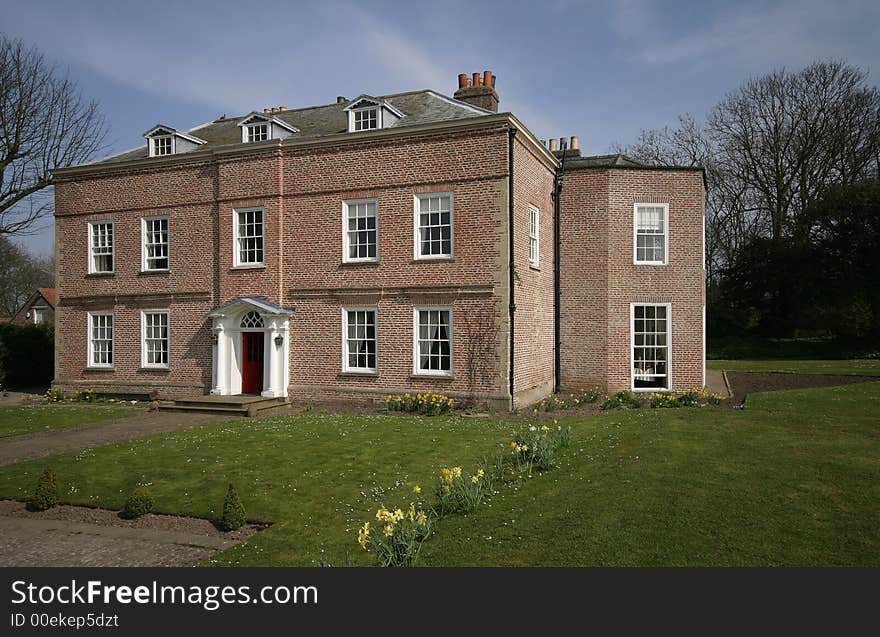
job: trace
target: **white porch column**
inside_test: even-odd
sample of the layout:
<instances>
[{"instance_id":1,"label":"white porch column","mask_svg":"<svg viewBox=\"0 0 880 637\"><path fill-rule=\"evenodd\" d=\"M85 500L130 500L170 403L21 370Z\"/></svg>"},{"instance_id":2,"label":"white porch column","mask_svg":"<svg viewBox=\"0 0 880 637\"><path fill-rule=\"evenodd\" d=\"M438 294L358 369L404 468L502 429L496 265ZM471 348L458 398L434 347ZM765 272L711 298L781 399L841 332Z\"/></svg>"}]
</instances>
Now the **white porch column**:
<instances>
[{"instance_id":1,"label":"white porch column","mask_svg":"<svg viewBox=\"0 0 880 637\"><path fill-rule=\"evenodd\" d=\"M224 329L222 318L214 318L213 336L216 341L213 347L213 386L210 393L213 395L227 395L229 392L229 339Z\"/></svg>"},{"instance_id":2,"label":"white porch column","mask_svg":"<svg viewBox=\"0 0 880 637\"><path fill-rule=\"evenodd\" d=\"M268 335L268 369L269 373L267 387L261 395L265 397L283 397L287 395L286 369L287 365L288 338L286 325L288 321L283 321L279 318L273 318L269 324ZM281 339L281 343L276 345L276 339Z\"/></svg>"}]
</instances>

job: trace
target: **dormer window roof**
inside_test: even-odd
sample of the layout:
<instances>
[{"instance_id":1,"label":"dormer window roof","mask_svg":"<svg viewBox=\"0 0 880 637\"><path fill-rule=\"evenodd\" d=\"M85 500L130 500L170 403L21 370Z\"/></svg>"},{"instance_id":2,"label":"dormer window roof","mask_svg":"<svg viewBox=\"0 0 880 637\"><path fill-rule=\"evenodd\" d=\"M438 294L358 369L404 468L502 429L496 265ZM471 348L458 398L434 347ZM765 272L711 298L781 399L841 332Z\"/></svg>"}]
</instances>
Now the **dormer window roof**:
<instances>
[{"instance_id":1,"label":"dormer window roof","mask_svg":"<svg viewBox=\"0 0 880 637\"><path fill-rule=\"evenodd\" d=\"M390 127L405 115L386 100L377 98L367 95L361 95L348 103L344 110L348 115L348 132L357 132Z\"/></svg>"},{"instance_id":2,"label":"dormer window roof","mask_svg":"<svg viewBox=\"0 0 880 637\"><path fill-rule=\"evenodd\" d=\"M143 137L147 138L149 157L165 156L188 152L207 142L201 139L167 126L160 124L145 132Z\"/></svg>"},{"instance_id":3,"label":"dormer window roof","mask_svg":"<svg viewBox=\"0 0 880 637\"><path fill-rule=\"evenodd\" d=\"M237 124L241 130L241 143L249 143L263 141L271 139L284 139L295 133L300 132L298 128L279 118L271 115L254 111L239 120Z\"/></svg>"}]
</instances>

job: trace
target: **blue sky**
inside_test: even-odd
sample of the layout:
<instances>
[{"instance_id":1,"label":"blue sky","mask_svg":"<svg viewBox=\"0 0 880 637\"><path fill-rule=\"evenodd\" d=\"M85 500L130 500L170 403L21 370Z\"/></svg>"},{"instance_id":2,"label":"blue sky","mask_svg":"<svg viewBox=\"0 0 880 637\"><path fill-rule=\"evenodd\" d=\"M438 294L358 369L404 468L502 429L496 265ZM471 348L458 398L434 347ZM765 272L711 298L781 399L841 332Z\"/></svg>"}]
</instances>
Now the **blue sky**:
<instances>
[{"instance_id":1,"label":"blue sky","mask_svg":"<svg viewBox=\"0 0 880 637\"><path fill-rule=\"evenodd\" d=\"M459 74L490 69L496 74L501 110L515 112L540 138L579 135L584 153L605 153L613 143L631 143L641 130L675 123L678 114L689 112L699 116L745 79L783 66L797 69L818 58L844 58L870 71L875 84L880 70L880 3L860 0L745 1L724 3L645 0L548 0L544 2L481 2L452 0L435 2L226 2L0 0L0 31L38 46L51 60L68 67L87 95L97 98L110 119L112 152L144 144L141 134L160 121L183 130L216 118L282 104L289 108L333 102L337 95L382 94L428 88L452 95ZM53 239L51 223L20 242L35 252L50 253Z\"/></svg>"}]
</instances>

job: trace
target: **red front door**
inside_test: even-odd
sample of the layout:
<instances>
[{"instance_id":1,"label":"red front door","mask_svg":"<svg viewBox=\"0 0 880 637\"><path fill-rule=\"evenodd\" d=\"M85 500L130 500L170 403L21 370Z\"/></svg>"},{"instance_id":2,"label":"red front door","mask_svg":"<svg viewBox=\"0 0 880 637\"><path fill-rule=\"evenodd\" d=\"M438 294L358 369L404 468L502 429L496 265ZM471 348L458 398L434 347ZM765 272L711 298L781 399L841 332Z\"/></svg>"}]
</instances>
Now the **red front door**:
<instances>
[{"instance_id":1,"label":"red front door","mask_svg":"<svg viewBox=\"0 0 880 637\"><path fill-rule=\"evenodd\" d=\"M242 394L261 394L263 387L264 336L264 334L260 332L243 332L242 337Z\"/></svg>"}]
</instances>

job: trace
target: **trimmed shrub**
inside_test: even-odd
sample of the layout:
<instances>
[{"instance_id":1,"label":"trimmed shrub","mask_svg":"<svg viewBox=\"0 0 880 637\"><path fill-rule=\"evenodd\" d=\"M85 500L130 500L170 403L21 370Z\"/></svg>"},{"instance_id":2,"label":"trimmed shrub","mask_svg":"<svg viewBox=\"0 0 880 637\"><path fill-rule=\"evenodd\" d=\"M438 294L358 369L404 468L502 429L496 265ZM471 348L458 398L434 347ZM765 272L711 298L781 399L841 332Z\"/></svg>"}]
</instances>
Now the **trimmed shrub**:
<instances>
[{"instance_id":1,"label":"trimmed shrub","mask_svg":"<svg viewBox=\"0 0 880 637\"><path fill-rule=\"evenodd\" d=\"M51 325L28 325L2 324L0 330L0 378L6 387L30 387L51 384L54 372L54 332Z\"/></svg>"},{"instance_id":2,"label":"trimmed shrub","mask_svg":"<svg viewBox=\"0 0 880 637\"><path fill-rule=\"evenodd\" d=\"M31 511L44 511L57 505L59 500L57 481L55 474L51 469L47 468L41 475L37 482L34 494L27 504L27 509Z\"/></svg>"},{"instance_id":3,"label":"trimmed shrub","mask_svg":"<svg viewBox=\"0 0 880 637\"><path fill-rule=\"evenodd\" d=\"M128 497L122 510L119 515L125 519L136 519L152 511L154 504L151 494L144 487L137 487Z\"/></svg>"},{"instance_id":4,"label":"trimmed shrub","mask_svg":"<svg viewBox=\"0 0 880 637\"><path fill-rule=\"evenodd\" d=\"M245 524L245 510L232 483L231 482L228 486L224 502L222 516L219 522L218 527L223 531L230 531L237 530Z\"/></svg>"}]
</instances>

